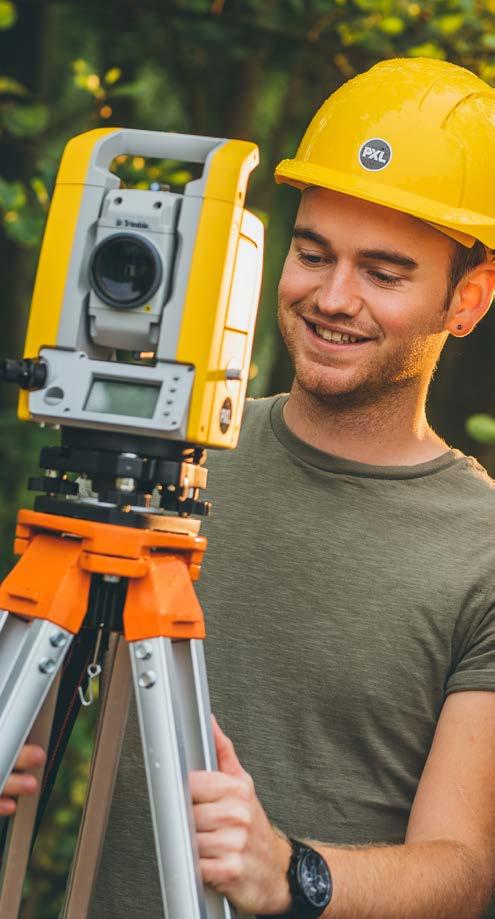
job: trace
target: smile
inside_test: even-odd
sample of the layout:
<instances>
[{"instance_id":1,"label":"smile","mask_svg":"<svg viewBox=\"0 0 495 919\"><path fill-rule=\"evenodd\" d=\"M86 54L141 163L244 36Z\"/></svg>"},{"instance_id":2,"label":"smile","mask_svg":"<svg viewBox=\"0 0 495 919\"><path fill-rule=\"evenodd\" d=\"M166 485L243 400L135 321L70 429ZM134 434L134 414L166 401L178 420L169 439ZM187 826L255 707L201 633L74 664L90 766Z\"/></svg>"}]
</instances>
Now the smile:
<instances>
[{"instance_id":1,"label":"smile","mask_svg":"<svg viewBox=\"0 0 495 919\"><path fill-rule=\"evenodd\" d=\"M304 319L307 328L319 339L333 344L347 346L351 345L362 344L370 340L369 338L359 335L332 330Z\"/></svg>"},{"instance_id":2,"label":"smile","mask_svg":"<svg viewBox=\"0 0 495 919\"><path fill-rule=\"evenodd\" d=\"M314 329L317 335L327 341L331 341L339 343L354 343L358 341L358 338L350 335L339 332L332 331L320 326L316 325L315 324Z\"/></svg>"}]
</instances>

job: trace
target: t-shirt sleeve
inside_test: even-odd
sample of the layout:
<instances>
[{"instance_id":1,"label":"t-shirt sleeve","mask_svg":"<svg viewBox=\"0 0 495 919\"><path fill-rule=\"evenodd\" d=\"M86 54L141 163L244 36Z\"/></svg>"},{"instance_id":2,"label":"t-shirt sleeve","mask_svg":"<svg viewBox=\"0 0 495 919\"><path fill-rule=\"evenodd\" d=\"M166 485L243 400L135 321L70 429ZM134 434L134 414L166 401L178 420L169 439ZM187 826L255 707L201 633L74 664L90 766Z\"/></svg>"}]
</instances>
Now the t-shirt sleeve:
<instances>
[{"instance_id":1,"label":"t-shirt sleeve","mask_svg":"<svg viewBox=\"0 0 495 919\"><path fill-rule=\"evenodd\" d=\"M495 691L495 602L478 621L465 641L446 686L446 694L453 692L475 690L482 690Z\"/></svg>"}]
</instances>

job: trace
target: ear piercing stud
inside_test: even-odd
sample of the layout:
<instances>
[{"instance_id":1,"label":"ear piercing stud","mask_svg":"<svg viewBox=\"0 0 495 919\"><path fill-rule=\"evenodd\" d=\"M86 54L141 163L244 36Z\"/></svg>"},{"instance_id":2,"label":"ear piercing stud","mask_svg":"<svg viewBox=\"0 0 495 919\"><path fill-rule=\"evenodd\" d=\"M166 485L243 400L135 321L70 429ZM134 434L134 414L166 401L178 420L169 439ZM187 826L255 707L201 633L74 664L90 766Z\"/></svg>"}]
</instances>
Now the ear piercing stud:
<instances>
[{"instance_id":1,"label":"ear piercing stud","mask_svg":"<svg viewBox=\"0 0 495 919\"><path fill-rule=\"evenodd\" d=\"M460 331L462 330L463 326L460 324L457 325L457 330Z\"/></svg>"}]
</instances>

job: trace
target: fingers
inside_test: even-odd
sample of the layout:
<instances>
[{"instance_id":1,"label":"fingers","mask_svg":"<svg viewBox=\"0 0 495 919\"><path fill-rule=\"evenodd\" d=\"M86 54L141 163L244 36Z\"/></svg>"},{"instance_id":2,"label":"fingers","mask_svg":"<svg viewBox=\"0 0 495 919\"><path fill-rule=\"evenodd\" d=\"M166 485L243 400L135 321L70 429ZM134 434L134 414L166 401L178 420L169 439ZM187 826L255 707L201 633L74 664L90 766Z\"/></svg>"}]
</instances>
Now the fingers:
<instances>
[{"instance_id":1,"label":"fingers","mask_svg":"<svg viewBox=\"0 0 495 919\"><path fill-rule=\"evenodd\" d=\"M189 783L192 801L196 804L215 802L225 798L247 800L250 794L251 780L249 775L245 774L241 777L232 777L218 772L197 771L189 773Z\"/></svg>"},{"instance_id":2,"label":"fingers","mask_svg":"<svg viewBox=\"0 0 495 919\"><path fill-rule=\"evenodd\" d=\"M0 799L0 817L8 817L14 814L16 809L16 801L2 796Z\"/></svg>"},{"instance_id":3,"label":"fingers","mask_svg":"<svg viewBox=\"0 0 495 919\"><path fill-rule=\"evenodd\" d=\"M5 786L2 795L18 797L17 796L26 794L30 794L36 791L38 783L34 776L28 774L16 773L12 773Z\"/></svg>"},{"instance_id":4,"label":"fingers","mask_svg":"<svg viewBox=\"0 0 495 919\"><path fill-rule=\"evenodd\" d=\"M34 769L40 767L45 763L46 755L44 751L40 746L32 744L25 744L20 753L15 765L15 769L24 770Z\"/></svg>"},{"instance_id":5,"label":"fingers","mask_svg":"<svg viewBox=\"0 0 495 919\"><path fill-rule=\"evenodd\" d=\"M16 812L16 802L14 798L35 793L38 788L38 783L34 776L13 773L9 778L7 782L0 798L0 816L9 816Z\"/></svg>"},{"instance_id":6,"label":"fingers","mask_svg":"<svg viewBox=\"0 0 495 919\"><path fill-rule=\"evenodd\" d=\"M197 838L198 851L201 859L218 859L225 861L235 854L242 855L246 850L248 839L248 835L246 831L238 827L230 827L212 832L199 834Z\"/></svg>"},{"instance_id":7,"label":"fingers","mask_svg":"<svg viewBox=\"0 0 495 919\"><path fill-rule=\"evenodd\" d=\"M197 771L189 772L189 784L191 796L193 803L197 803L212 802L218 800L225 794L226 788L221 776L215 772Z\"/></svg>"},{"instance_id":8,"label":"fingers","mask_svg":"<svg viewBox=\"0 0 495 919\"><path fill-rule=\"evenodd\" d=\"M11 816L16 811L16 802L14 798L35 793L38 788L38 780L27 772L13 771L7 780L0 799L0 816ZM36 745L26 744L21 751L15 765L15 770L35 770L42 766L46 759L46 755L42 748Z\"/></svg>"},{"instance_id":9,"label":"fingers","mask_svg":"<svg viewBox=\"0 0 495 919\"><path fill-rule=\"evenodd\" d=\"M242 775L244 771L235 751L232 741L222 731L215 717L212 714L212 726L215 744L218 763L218 768L222 773L234 776L238 776Z\"/></svg>"},{"instance_id":10,"label":"fingers","mask_svg":"<svg viewBox=\"0 0 495 919\"><path fill-rule=\"evenodd\" d=\"M200 870L203 881L206 885L216 889L224 890L233 885L242 877L243 865L242 856L234 852L223 860L208 857L200 858Z\"/></svg>"},{"instance_id":11,"label":"fingers","mask_svg":"<svg viewBox=\"0 0 495 919\"><path fill-rule=\"evenodd\" d=\"M193 808L193 813L195 826L197 833L209 833L219 828L237 826L241 828L249 828L251 820L251 811L249 807L241 802L227 799L211 804L196 804Z\"/></svg>"},{"instance_id":12,"label":"fingers","mask_svg":"<svg viewBox=\"0 0 495 919\"><path fill-rule=\"evenodd\" d=\"M16 802L13 797L22 796L32 794L36 792L38 788L38 783L34 776L16 773L12 773L7 782L0 798L0 816L11 816L16 811Z\"/></svg>"}]
</instances>

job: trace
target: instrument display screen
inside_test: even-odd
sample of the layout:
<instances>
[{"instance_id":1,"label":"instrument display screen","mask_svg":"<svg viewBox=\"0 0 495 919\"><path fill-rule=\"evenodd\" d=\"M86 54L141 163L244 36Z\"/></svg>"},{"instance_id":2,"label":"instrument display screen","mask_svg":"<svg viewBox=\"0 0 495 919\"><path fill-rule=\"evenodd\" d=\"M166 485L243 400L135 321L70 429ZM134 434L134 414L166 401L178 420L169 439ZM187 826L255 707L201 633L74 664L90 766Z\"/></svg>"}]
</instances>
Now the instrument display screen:
<instances>
[{"instance_id":1,"label":"instrument display screen","mask_svg":"<svg viewBox=\"0 0 495 919\"><path fill-rule=\"evenodd\" d=\"M152 418L155 410L161 388L160 384L134 382L95 377L90 387L84 408L87 411L103 414L124 415L129 417Z\"/></svg>"}]
</instances>

